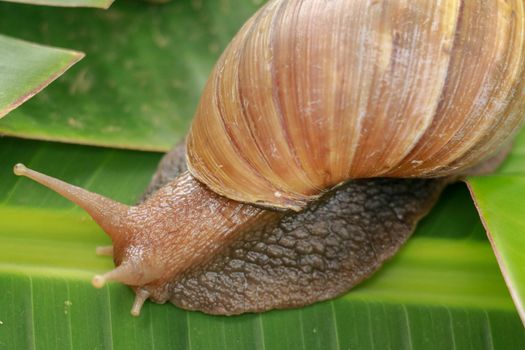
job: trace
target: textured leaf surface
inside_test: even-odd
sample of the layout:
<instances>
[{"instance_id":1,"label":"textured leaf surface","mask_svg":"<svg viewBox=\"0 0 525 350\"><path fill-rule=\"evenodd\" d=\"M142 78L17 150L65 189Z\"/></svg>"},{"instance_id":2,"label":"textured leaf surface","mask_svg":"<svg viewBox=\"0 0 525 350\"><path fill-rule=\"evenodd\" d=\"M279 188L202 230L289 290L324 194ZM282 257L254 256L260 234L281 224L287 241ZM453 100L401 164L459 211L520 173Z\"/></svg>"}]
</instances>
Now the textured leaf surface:
<instances>
[{"instance_id":1,"label":"textured leaf surface","mask_svg":"<svg viewBox=\"0 0 525 350\"><path fill-rule=\"evenodd\" d=\"M75 63L83 57L82 53L73 51L43 46L20 40L0 35L0 119L12 110L33 96L53 81Z\"/></svg>"},{"instance_id":2,"label":"textured leaf surface","mask_svg":"<svg viewBox=\"0 0 525 350\"><path fill-rule=\"evenodd\" d=\"M258 8L263 1L200 1L178 0L162 6L140 2L120 1L107 11L80 9L82 10L21 6L0 2L0 31L30 40L81 50L87 53L86 59L56 84L0 122L0 133L32 138L140 149L166 150L184 135L195 110L200 92L217 57L246 18Z\"/></svg>"},{"instance_id":3,"label":"textured leaf surface","mask_svg":"<svg viewBox=\"0 0 525 350\"><path fill-rule=\"evenodd\" d=\"M100 8L107 9L112 4L114 0L0 0L3 1L18 3L23 3L37 5L55 6L66 7L87 7Z\"/></svg>"},{"instance_id":4,"label":"textured leaf surface","mask_svg":"<svg viewBox=\"0 0 525 350\"><path fill-rule=\"evenodd\" d=\"M494 175L470 179L469 184L470 189L486 228L489 237L505 278L522 319L525 324L525 207L523 203L525 196L525 130L518 135L511 153L503 165Z\"/></svg>"},{"instance_id":5,"label":"textured leaf surface","mask_svg":"<svg viewBox=\"0 0 525 350\"><path fill-rule=\"evenodd\" d=\"M98 291L88 283L92 275L112 268L109 258L94 256L95 246L108 244L109 240L83 212L55 194L29 180L11 175L12 164L21 161L32 167L125 202L132 203L146 185L161 155L155 153L124 151L5 138L0 140L0 300L0 348L107 349L211 349L331 349L363 348L466 349L516 349L525 347L525 334L467 191L462 184L452 186L404 249L374 277L343 297L297 310L275 311L262 314L231 317L208 316L197 312L187 312L170 305L146 304L140 319L129 316L133 295L128 288L115 283Z\"/></svg>"}]
</instances>

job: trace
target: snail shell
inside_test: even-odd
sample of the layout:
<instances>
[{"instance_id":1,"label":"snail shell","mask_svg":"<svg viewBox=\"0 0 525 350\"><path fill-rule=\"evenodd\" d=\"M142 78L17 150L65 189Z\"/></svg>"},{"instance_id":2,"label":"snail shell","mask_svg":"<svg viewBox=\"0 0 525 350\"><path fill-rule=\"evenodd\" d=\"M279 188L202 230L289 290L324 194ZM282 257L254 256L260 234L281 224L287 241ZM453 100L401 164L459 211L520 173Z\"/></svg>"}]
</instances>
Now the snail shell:
<instances>
[{"instance_id":1,"label":"snail shell","mask_svg":"<svg viewBox=\"0 0 525 350\"><path fill-rule=\"evenodd\" d=\"M357 1L339 0L275 0L271 1L246 23L219 60L206 86L187 140L187 157L190 173L217 193L238 201L297 210L326 190L350 179L378 177L438 177L460 172L490 155L514 133L524 117L524 1L399 0L395 1L361 0Z\"/></svg>"}]
</instances>

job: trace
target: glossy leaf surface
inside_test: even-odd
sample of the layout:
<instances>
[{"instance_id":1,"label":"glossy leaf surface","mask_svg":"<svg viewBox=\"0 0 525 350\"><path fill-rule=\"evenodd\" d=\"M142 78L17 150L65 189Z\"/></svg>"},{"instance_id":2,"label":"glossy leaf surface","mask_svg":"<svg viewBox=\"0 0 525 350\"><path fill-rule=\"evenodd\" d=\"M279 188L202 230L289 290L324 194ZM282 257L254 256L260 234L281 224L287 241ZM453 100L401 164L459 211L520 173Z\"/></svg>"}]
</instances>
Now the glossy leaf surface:
<instances>
[{"instance_id":1,"label":"glossy leaf surface","mask_svg":"<svg viewBox=\"0 0 525 350\"><path fill-rule=\"evenodd\" d=\"M146 304L141 317L135 319L129 315L133 294L127 287L113 283L99 291L89 284L92 275L112 268L111 259L95 256L95 246L108 244L109 240L83 212L55 194L29 180L11 175L12 165L20 161L34 168L127 203L133 203L147 183L161 155L154 153L115 150L3 138L0 143L0 284L4 292L0 294L0 348L93 348L140 349L147 348L214 349L259 348L263 349L394 348L442 349L447 348L525 348L525 333L506 288L476 212L464 186L460 184L451 187L403 250L374 277L343 297L296 310L274 311L258 315L219 317L184 311L170 305Z\"/></svg>"},{"instance_id":2,"label":"glossy leaf surface","mask_svg":"<svg viewBox=\"0 0 525 350\"><path fill-rule=\"evenodd\" d=\"M525 207L522 202L525 197L525 132L521 132L517 137L510 155L500 169L493 175L469 179L469 186L485 226L502 271L516 305L525 325Z\"/></svg>"}]
</instances>

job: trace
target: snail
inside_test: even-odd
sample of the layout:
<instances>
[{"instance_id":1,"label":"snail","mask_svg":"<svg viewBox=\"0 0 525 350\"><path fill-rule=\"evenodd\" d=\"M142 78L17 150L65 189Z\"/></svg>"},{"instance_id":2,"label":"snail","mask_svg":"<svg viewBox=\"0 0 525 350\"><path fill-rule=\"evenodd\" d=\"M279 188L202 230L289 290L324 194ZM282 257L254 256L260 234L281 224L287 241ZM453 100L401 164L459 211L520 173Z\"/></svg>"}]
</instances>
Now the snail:
<instances>
[{"instance_id":1,"label":"snail","mask_svg":"<svg viewBox=\"0 0 525 350\"><path fill-rule=\"evenodd\" d=\"M186 309L227 315L301 306L340 295L375 272L409 238L418 220L428 212L446 185L465 176L493 169L501 162L525 115L524 82L524 1L396 0L271 0L246 22L221 56L204 89L185 144L178 145L164 157L140 204L130 207L17 164L13 171L43 184L84 208L112 239L114 246L98 248L98 253L112 255L116 269L93 278L92 284L100 288L110 279L131 286L137 294L131 313L136 316L147 298L161 304L167 301Z\"/></svg>"}]
</instances>

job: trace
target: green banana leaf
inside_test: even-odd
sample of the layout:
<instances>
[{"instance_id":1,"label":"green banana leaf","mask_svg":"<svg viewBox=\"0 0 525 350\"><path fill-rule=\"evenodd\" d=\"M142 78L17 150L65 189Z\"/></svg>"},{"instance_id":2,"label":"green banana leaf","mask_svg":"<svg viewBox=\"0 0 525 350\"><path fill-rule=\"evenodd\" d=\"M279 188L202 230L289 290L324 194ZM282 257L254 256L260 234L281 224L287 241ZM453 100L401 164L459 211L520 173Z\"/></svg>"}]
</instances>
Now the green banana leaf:
<instances>
[{"instance_id":1,"label":"green banana leaf","mask_svg":"<svg viewBox=\"0 0 525 350\"><path fill-rule=\"evenodd\" d=\"M133 294L127 287L112 283L99 291L89 284L93 275L113 268L111 259L94 255L96 246L110 244L109 240L85 213L62 198L32 181L11 175L12 166L18 162L127 203L133 203L146 185L160 157L157 153L118 150L7 138L0 141L0 249L0 348L85 349L99 348L132 349L156 348L207 349L266 348L270 349L387 348L445 349L454 345L458 348L476 348L515 349L525 347L525 332L504 282L484 231L465 186L459 183L449 188L431 214L421 223L415 235L396 257L371 279L341 298L299 309L230 317L210 316L197 312L187 312L170 305L158 305L147 302L139 319L129 315Z\"/></svg>"},{"instance_id":2,"label":"green banana leaf","mask_svg":"<svg viewBox=\"0 0 525 350\"><path fill-rule=\"evenodd\" d=\"M73 51L43 46L0 35L0 118L1 118L40 91L64 72L84 56L82 53Z\"/></svg>"}]
</instances>

